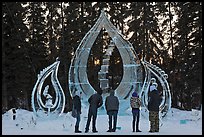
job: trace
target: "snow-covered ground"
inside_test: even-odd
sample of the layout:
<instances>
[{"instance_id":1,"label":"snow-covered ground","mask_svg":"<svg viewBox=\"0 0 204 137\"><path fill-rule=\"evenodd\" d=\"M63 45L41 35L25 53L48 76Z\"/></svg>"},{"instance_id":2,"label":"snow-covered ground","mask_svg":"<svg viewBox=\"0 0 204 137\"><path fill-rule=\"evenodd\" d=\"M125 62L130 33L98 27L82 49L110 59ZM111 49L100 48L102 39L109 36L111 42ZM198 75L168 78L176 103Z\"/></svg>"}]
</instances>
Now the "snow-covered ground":
<instances>
[{"instance_id":1,"label":"snow-covered ground","mask_svg":"<svg viewBox=\"0 0 204 137\"><path fill-rule=\"evenodd\" d=\"M148 119L147 119L142 116L140 118L140 130L143 131L139 133L137 132L132 132L132 117L131 113L124 115L118 116L117 128L116 132L106 132L108 129L108 115L97 115L96 127L99 133L93 133L91 130L91 123L90 125L90 129L88 133L84 133L87 118L87 114L88 110L87 109L83 109L81 117L80 128L78 129L82 130L82 133L74 133L75 119L70 116L71 113L63 114L57 119L50 120L50 119L45 120L41 119L33 119L33 113L29 111L22 109L18 109L17 112L16 120L12 120L12 111L10 110L2 115L2 135L77 135L134 135L202 135L202 111L194 110L196 111L184 111L172 108L170 112L166 118L162 120L163 125L160 128L160 132L154 133L149 133L149 123Z\"/></svg>"}]
</instances>

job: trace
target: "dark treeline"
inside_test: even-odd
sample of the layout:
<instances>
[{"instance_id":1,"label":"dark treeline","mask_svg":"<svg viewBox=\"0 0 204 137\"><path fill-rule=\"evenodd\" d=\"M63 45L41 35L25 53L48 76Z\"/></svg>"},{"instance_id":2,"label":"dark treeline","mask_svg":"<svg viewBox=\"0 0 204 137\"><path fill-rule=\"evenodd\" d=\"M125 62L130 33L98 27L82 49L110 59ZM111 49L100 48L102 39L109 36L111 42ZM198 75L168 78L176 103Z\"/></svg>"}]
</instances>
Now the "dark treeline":
<instances>
[{"instance_id":1,"label":"dark treeline","mask_svg":"<svg viewBox=\"0 0 204 137\"><path fill-rule=\"evenodd\" d=\"M68 107L69 105L68 98L70 98L68 84L68 71L72 56L82 39L94 24L103 8L110 16L110 20L132 44L139 56L144 58L148 61L153 63L163 69L168 75L168 83L169 81L172 97L172 107L176 107L181 109L190 110L201 106L202 98L202 2L133 2L129 3L123 2L34 2L3 2L2 5L2 109L5 108L17 107L13 105L15 104L30 110L31 94L39 73L43 69L54 62L57 56L61 61L58 74L58 78L66 96ZM97 78L92 74L97 74L100 68L96 64L94 67L94 60L98 59L102 61L103 48L109 44L107 41L111 39L103 29L94 44L92 54L92 60L89 61L88 68L93 70L89 77L93 85ZM119 53L115 52L114 60L119 60ZM113 67L111 72L117 72L118 67Z\"/></svg>"}]
</instances>

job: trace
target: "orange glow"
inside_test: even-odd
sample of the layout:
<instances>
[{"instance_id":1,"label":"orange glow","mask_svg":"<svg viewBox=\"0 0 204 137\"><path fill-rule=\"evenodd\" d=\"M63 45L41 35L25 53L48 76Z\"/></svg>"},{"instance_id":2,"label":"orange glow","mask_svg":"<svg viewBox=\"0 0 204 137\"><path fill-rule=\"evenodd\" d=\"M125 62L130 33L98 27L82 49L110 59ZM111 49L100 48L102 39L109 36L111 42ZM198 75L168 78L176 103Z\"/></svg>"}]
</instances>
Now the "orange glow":
<instances>
[{"instance_id":1,"label":"orange glow","mask_svg":"<svg viewBox=\"0 0 204 137\"><path fill-rule=\"evenodd\" d=\"M94 60L94 64L97 65L101 64L100 63L100 61L101 60L98 59Z\"/></svg>"}]
</instances>

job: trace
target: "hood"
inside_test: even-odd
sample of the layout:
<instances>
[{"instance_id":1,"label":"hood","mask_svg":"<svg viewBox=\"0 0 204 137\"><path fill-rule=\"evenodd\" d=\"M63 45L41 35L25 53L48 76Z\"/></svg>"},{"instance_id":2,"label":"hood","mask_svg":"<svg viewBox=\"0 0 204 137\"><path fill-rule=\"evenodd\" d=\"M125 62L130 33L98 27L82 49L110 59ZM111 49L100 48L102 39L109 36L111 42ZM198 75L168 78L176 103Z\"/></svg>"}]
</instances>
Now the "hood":
<instances>
[{"instance_id":1,"label":"hood","mask_svg":"<svg viewBox=\"0 0 204 137\"><path fill-rule=\"evenodd\" d=\"M151 85L150 88L150 92L154 90L157 90L155 85Z\"/></svg>"},{"instance_id":2,"label":"hood","mask_svg":"<svg viewBox=\"0 0 204 137\"><path fill-rule=\"evenodd\" d=\"M135 92L133 92L132 95L132 97L138 97L138 94Z\"/></svg>"}]
</instances>

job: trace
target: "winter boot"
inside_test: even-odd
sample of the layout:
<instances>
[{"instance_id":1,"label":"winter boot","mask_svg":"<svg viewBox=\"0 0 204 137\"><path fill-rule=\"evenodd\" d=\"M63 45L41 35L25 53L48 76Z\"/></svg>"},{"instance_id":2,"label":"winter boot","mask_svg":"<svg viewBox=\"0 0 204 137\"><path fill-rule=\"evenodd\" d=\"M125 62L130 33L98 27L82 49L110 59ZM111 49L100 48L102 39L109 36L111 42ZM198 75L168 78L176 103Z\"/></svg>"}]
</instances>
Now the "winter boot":
<instances>
[{"instance_id":1,"label":"winter boot","mask_svg":"<svg viewBox=\"0 0 204 137\"><path fill-rule=\"evenodd\" d=\"M88 133L89 129L87 128L85 128L85 133Z\"/></svg>"},{"instance_id":2,"label":"winter boot","mask_svg":"<svg viewBox=\"0 0 204 137\"><path fill-rule=\"evenodd\" d=\"M94 133L95 133L99 132L96 130L91 131Z\"/></svg>"},{"instance_id":3,"label":"winter boot","mask_svg":"<svg viewBox=\"0 0 204 137\"><path fill-rule=\"evenodd\" d=\"M93 133L97 133L99 131L97 131L95 126L94 125L93 123L92 131Z\"/></svg>"},{"instance_id":4,"label":"winter boot","mask_svg":"<svg viewBox=\"0 0 204 137\"><path fill-rule=\"evenodd\" d=\"M79 131L79 126L75 126L75 133L81 133L83 131Z\"/></svg>"},{"instance_id":5,"label":"winter boot","mask_svg":"<svg viewBox=\"0 0 204 137\"><path fill-rule=\"evenodd\" d=\"M138 125L136 127L136 132L143 132L139 130Z\"/></svg>"},{"instance_id":6,"label":"winter boot","mask_svg":"<svg viewBox=\"0 0 204 137\"><path fill-rule=\"evenodd\" d=\"M137 128L136 132L143 132L141 131L138 129Z\"/></svg>"},{"instance_id":7,"label":"winter boot","mask_svg":"<svg viewBox=\"0 0 204 137\"><path fill-rule=\"evenodd\" d=\"M114 128L113 127L112 132L115 132L116 130L116 128Z\"/></svg>"}]
</instances>

